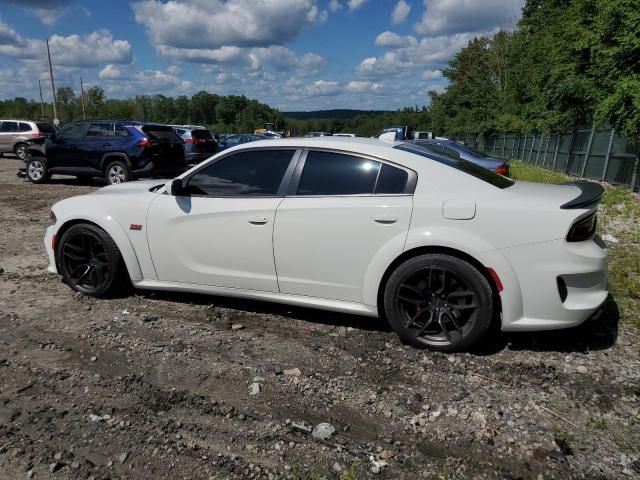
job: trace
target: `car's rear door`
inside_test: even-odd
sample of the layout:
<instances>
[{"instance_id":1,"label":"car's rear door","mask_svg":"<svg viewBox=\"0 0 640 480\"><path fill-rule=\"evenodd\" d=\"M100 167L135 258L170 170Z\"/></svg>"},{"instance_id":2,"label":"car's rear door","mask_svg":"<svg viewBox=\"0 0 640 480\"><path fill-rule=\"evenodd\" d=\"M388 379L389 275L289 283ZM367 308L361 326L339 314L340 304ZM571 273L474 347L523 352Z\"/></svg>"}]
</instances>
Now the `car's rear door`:
<instances>
[{"instance_id":1,"label":"car's rear door","mask_svg":"<svg viewBox=\"0 0 640 480\"><path fill-rule=\"evenodd\" d=\"M151 205L148 215L148 238L150 251L159 280L163 281L274 292L278 292L272 242L276 208L283 198L285 184L293 172L294 149L261 149L233 153L204 166L189 176L185 183L189 196L160 195Z\"/></svg>"},{"instance_id":2,"label":"car's rear door","mask_svg":"<svg viewBox=\"0 0 640 480\"><path fill-rule=\"evenodd\" d=\"M79 154L75 159L77 167L92 168L97 170L101 169L101 162L104 154L113 151L112 138L114 124L110 122L91 122L88 127L85 135L79 144Z\"/></svg>"},{"instance_id":3,"label":"car's rear door","mask_svg":"<svg viewBox=\"0 0 640 480\"><path fill-rule=\"evenodd\" d=\"M274 237L274 251L280 291L285 293L356 302L362 302L362 286L367 269L376 255L383 250L386 255L401 254L408 231L412 209L412 187L415 183L415 173L398 166L362 156L331 151L311 150L301 160L293 180L290 194L284 200L277 209Z\"/></svg>"}]
</instances>

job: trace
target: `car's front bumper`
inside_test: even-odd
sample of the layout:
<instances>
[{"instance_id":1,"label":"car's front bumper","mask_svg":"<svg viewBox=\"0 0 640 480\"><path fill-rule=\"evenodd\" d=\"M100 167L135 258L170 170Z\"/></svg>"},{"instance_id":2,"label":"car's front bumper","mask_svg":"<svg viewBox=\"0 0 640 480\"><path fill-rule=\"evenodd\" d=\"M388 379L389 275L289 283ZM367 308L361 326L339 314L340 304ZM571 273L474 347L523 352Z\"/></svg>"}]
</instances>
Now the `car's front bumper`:
<instances>
[{"instance_id":1,"label":"car's front bumper","mask_svg":"<svg viewBox=\"0 0 640 480\"><path fill-rule=\"evenodd\" d=\"M521 312L503 317L502 330L507 331L525 331L558 329L576 326L588 319L602 304L608 296L607 285L607 251L602 241L598 239L573 243L563 240L558 240L504 249L500 251L511 266L517 280L521 297ZM503 302L514 302L513 298L503 297ZM512 291L509 295L517 295Z\"/></svg>"},{"instance_id":2,"label":"car's front bumper","mask_svg":"<svg viewBox=\"0 0 640 480\"><path fill-rule=\"evenodd\" d=\"M49 260L48 271L51 273L58 273L56 264L55 259L54 249L55 235L58 229L58 225L52 225L47 228L45 235L44 242L45 249Z\"/></svg>"}]
</instances>

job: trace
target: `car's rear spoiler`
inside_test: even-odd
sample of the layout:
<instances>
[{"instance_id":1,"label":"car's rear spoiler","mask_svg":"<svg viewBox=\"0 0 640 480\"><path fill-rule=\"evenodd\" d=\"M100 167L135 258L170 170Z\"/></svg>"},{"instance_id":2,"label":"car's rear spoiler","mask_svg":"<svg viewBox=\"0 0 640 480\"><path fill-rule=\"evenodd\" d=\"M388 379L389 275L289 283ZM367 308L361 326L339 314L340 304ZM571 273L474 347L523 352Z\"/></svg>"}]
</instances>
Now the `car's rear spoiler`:
<instances>
[{"instance_id":1,"label":"car's rear spoiler","mask_svg":"<svg viewBox=\"0 0 640 480\"><path fill-rule=\"evenodd\" d=\"M575 209L590 208L598 204L604 192L603 186L597 183L583 180L574 181L561 184L565 185L578 187L581 191L577 197L564 204L559 208L564 209Z\"/></svg>"}]
</instances>

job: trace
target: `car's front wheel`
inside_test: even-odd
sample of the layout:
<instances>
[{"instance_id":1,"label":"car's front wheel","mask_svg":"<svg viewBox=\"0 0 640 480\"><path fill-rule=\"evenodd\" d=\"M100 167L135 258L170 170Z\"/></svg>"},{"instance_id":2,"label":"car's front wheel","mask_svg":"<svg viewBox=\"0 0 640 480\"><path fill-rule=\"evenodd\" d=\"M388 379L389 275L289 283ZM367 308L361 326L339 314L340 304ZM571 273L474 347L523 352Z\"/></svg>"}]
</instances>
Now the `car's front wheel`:
<instances>
[{"instance_id":1,"label":"car's front wheel","mask_svg":"<svg viewBox=\"0 0 640 480\"><path fill-rule=\"evenodd\" d=\"M481 339L487 332L492 322L494 310L492 288L482 273L467 261L454 256L443 254L426 254L411 258L399 265L389 278L384 293L384 308L387 319L402 341L413 346L448 352L464 350Z\"/></svg>"},{"instance_id":2,"label":"car's front wheel","mask_svg":"<svg viewBox=\"0 0 640 480\"><path fill-rule=\"evenodd\" d=\"M125 163L121 161L113 161L107 166L105 175L105 179L108 184L111 185L123 183L129 181L131 177L130 171Z\"/></svg>"},{"instance_id":3,"label":"car's front wheel","mask_svg":"<svg viewBox=\"0 0 640 480\"><path fill-rule=\"evenodd\" d=\"M14 148L14 152L19 159L24 161L27 157L28 153L28 145L25 143L18 143Z\"/></svg>"},{"instance_id":4,"label":"car's front wheel","mask_svg":"<svg viewBox=\"0 0 640 480\"><path fill-rule=\"evenodd\" d=\"M128 285L128 279L124 262L120 252L116 244L106 231L92 224L78 224L72 226L64 232L57 245L56 255L59 271L64 281L74 290L95 297L105 297L112 296L124 290Z\"/></svg>"},{"instance_id":5,"label":"car's front wheel","mask_svg":"<svg viewBox=\"0 0 640 480\"><path fill-rule=\"evenodd\" d=\"M29 181L36 184L43 183L47 181L49 177L48 169L46 160L42 157L33 157L27 162L26 171L26 176Z\"/></svg>"}]
</instances>

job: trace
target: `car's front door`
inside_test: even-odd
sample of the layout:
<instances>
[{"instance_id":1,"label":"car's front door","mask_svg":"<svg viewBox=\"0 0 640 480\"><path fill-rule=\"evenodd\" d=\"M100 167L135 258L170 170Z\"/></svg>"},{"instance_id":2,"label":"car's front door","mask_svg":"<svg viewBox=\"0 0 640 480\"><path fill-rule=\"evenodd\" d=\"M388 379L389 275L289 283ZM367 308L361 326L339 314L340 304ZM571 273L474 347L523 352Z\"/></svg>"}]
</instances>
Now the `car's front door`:
<instances>
[{"instance_id":1,"label":"car's front door","mask_svg":"<svg viewBox=\"0 0 640 480\"><path fill-rule=\"evenodd\" d=\"M278 292L272 242L275 212L284 195L285 179L291 176L296 151L292 149L276 150L251 150L231 154L206 165L185 179L187 195L180 196L160 195L152 204L148 214L148 238L150 251L159 280L189 284L218 286L272 292Z\"/></svg>"},{"instance_id":2,"label":"car's front door","mask_svg":"<svg viewBox=\"0 0 640 480\"><path fill-rule=\"evenodd\" d=\"M77 123L68 126L57 132L53 138L49 138L46 143L46 154L49 168L56 168L71 169L78 164L78 159L85 156L80 150L80 144L84 137L87 125L83 123Z\"/></svg>"},{"instance_id":3,"label":"car's front door","mask_svg":"<svg viewBox=\"0 0 640 480\"><path fill-rule=\"evenodd\" d=\"M18 122L12 121L4 121L0 123L0 152L8 152L12 151L13 145L13 141L14 137L18 134Z\"/></svg>"},{"instance_id":4,"label":"car's front door","mask_svg":"<svg viewBox=\"0 0 640 480\"><path fill-rule=\"evenodd\" d=\"M324 151L309 151L300 174L294 176L291 194L284 199L277 210L274 238L274 252L280 290L285 293L356 302L362 302L362 287L367 269L377 253L385 251L385 255L399 255L402 251L408 230L413 205L411 187L415 173L377 160L347 154Z\"/></svg>"}]
</instances>

